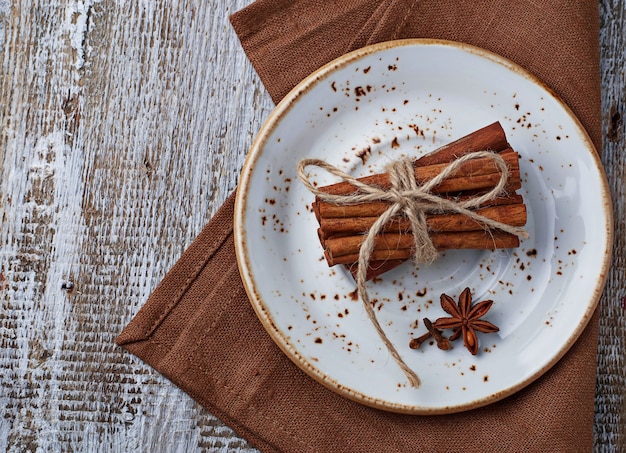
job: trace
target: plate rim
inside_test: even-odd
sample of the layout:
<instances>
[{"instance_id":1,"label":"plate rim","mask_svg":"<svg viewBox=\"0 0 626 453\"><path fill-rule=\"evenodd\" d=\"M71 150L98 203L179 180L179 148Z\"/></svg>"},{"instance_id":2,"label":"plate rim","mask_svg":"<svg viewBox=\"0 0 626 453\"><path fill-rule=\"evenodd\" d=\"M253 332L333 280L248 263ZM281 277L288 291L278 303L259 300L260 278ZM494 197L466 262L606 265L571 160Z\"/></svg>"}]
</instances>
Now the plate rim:
<instances>
[{"instance_id":1,"label":"plate rim","mask_svg":"<svg viewBox=\"0 0 626 453\"><path fill-rule=\"evenodd\" d=\"M431 415L457 413L485 406L503 399L519 391L541 377L560 360L573 346L592 319L604 290L611 262L614 237L613 210L610 190L600 155L579 119L562 99L538 77L507 58L485 49L468 44L450 40L423 38L409 38L378 43L349 52L331 61L312 73L295 86L275 107L257 133L243 164L236 193L234 212L234 241L237 263L246 294L257 317L274 342L289 359L309 376L332 391L364 405L397 413L420 415ZM598 278L584 314L572 334L548 363L523 380L502 390L460 405L434 407L425 407L412 404L407 405L381 400L343 386L311 365L295 348L290 346L265 309L263 299L256 289L246 249L247 233L245 227L245 209L250 177L264 146L273 130L296 102L317 84L339 69L367 56L394 48L412 46L444 46L471 53L499 64L525 78L545 91L560 105L578 130L600 175L600 189L603 210L606 215L606 226L607 244Z\"/></svg>"}]
</instances>

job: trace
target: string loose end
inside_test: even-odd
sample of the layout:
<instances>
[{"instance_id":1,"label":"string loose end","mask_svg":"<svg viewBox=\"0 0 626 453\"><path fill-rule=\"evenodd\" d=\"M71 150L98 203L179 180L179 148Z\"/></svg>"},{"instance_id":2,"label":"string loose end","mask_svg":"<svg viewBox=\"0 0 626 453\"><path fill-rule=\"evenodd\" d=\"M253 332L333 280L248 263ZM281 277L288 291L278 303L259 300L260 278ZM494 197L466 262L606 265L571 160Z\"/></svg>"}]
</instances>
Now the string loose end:
<instances>
[{"instance_id":1,"label":"string loose end","mask_svg":"<svg viewBox=\"0 0 626 453\"><path fill-rule=\"evenodd\" d=\"M409 382L410 386L417 389L421 386L421 381L417 375L413 372L412 371L409 373L405 373Z\"/></svg>"}]
</instances>

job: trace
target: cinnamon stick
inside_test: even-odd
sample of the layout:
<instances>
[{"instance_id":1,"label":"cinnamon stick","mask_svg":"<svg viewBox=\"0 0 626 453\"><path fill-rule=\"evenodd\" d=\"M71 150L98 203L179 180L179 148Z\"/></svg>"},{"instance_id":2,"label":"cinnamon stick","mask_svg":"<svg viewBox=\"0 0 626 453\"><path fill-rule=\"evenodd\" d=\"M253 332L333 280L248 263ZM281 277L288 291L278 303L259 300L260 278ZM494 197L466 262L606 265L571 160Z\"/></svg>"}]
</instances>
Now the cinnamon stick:
<instances>
[{"instance_id":1,"label":"cinnamon stick","mask_svg":"<svg viewBox=\"0 0 626 453\"><path fill-rule=\"evenodd\" d=\"M499 121L477 130L416 159L414 163L414 167L423 167L433 165L449 163L462 156L469 153L486 150L492 151L500 153L506 150L511 150L504 131ZM351 188L346 194L354 191L354 187L348 183L339 183L335 185L340 185L344 184Z\"/></svg>"},{"instance_id":2,"label":"cinnamon stick","mask_svg":"<svg viewBox=\"0 0 626 453\"><path fill-rule=\"evenodd\" d=\"M434 233L430 236L433 244L438 251L454 249L484 249L493 250L499 248L510 248L519 246L519 238L512 234L499 231L468 231L466 232L454 232ZM387 235L376 235L375 246L370 258L371 262L390 260L406 260L412 257L414 242L413 236L409 234L385 234ZM330 266L341 264L350 264L358 262L359 256L358 250L363 240L363 235L342 238L341 244L345 246L345 252L349 248L356 251L336 256L327 248L325 256Z\"/></svg>"},{"instance_id":3,"label":"cinnamon stick","mask_svg":"<svg viewBox=\"0 0 626 453\"><path fill-rule=\"evenodd\" d=\"M445 180L430 191L434 193L460 192L466 190L472 190L483 189L495 186L502 176L492 158L482 158L469 161L462 165L452 177ZM520 185L519 162L519 155L508 147L500 153L510 171L509 180L512 186ZM418 184L422 185L441 173L449 164L444 163L415 167L415 178ZM344 181L319 188L324 192L335 195L345 195L359 192L352 184ZM388 173L381 173L364 177L357 179L365 184L388 189L391 185Z\"/></svg>"},{"instance_id":4,"label":"cinnamon stick","mask_svg":"<svg viewBox=\"0 0 626 453\"><path fill-rule=\"evenodd\" d=\"M314 201L313 208L318 222L323 218L329 219L331 218L370 217L379 216L383 213L390 207L390 203L384 202L378 202L362 203L354 205L338 205L333 203L322 201ZM499 206L502 205L523 203L523 199L521 195L515 193L511 193L503 196L497 197L485 203L479 207ZM445 198L453 199L458 202L464 201L481 194L472 192L470 196L467 191L465 194L458 196L449 196Z\"/></svg>"},{"instance_id":5,"label":"cinnamon stick","mask_svg":"<svg viewBox=\"0 0 626 453\"><path fill-rule=\"evenodd\" d=\"M372 217L320 218L320 239L326 241L338 236L347 236L367 233L379 216ZM429 230L434 232L457 231L468 231L484 229L483 225L477 221L465 215L449 213L445 214L432 214L427 216L426 223ZM474 211L478 214L492 220L514 226L521 226L525 225L527 218L526 204L520 203L482 208ZM404 217L397 217L388 222L383 228L383 233L411 233L411 225L408 219Z\"/></svg>"},{"instance_id":6,"label":"cinnamon stick","mask_svg":"<svg viewBox=\"0 0 626 453\"><path fill-rule=\"evenodd\" d=\"M425 166L440 163L448 163L468 153L487 150L490 151L499 152L510 147L503 129L499 121L477 130L455 141L441 147L436 150L417 159L414 165L419 166Z\"/></svg>"}]
</instances>

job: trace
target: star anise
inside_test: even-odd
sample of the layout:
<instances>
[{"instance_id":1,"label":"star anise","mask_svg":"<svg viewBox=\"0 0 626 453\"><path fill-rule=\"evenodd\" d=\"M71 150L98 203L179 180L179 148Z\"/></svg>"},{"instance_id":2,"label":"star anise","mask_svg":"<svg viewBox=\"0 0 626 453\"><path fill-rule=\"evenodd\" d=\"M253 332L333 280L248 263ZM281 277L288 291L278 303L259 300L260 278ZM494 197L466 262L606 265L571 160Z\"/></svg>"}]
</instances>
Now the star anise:
<instances>
[{"instance_id":1,"label":"star anise","mask_svg":"<svg viewBox=\"0 0 626 453\"><path fill-rule=\"evenodd\" d=\"M435 328L444 329L455 329L449 340L454 340L458 338L462 335L465 347L475 356L478 351L478 338L476 332L491 333L499 331L499 328L490 322L479 319L486 314L493 304L493 300L484 300L472 306L472 296L469 288L465 288L459 298L457 305L452 298L445 294L441 294L441 307L452 317L445 317L437 319L433 324Z\"/></svg>"}]
</instances>

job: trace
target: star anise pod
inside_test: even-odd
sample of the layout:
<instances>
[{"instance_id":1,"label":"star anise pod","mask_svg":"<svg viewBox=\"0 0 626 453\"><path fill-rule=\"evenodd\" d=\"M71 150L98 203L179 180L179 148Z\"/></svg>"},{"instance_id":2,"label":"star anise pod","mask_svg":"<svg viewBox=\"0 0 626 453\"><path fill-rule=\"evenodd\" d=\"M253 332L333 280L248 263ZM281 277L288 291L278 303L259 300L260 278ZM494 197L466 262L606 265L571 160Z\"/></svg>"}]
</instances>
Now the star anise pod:
<instances>
[{"instance_id":1,"label":"star anise pod","mask_svg":"<svg viewBox=\"0 0 626 453\"><path fill-rule=\"evenodd\" d=\"M493 304L493 300L484 300L472 306L472 296L469 288L465 288L459 298L457 305L452 298L445 294L441 294L441 307L452 317L447 317L439 318L433 323L434 327L441 329L455 329L449 339L454 340L458 338L462 335L465 347L475 356L478 351L478 340L476 332L491 333L499 331L499 328L490 322L479 319L486 314Z\"/></svg>"}]
</instances>

